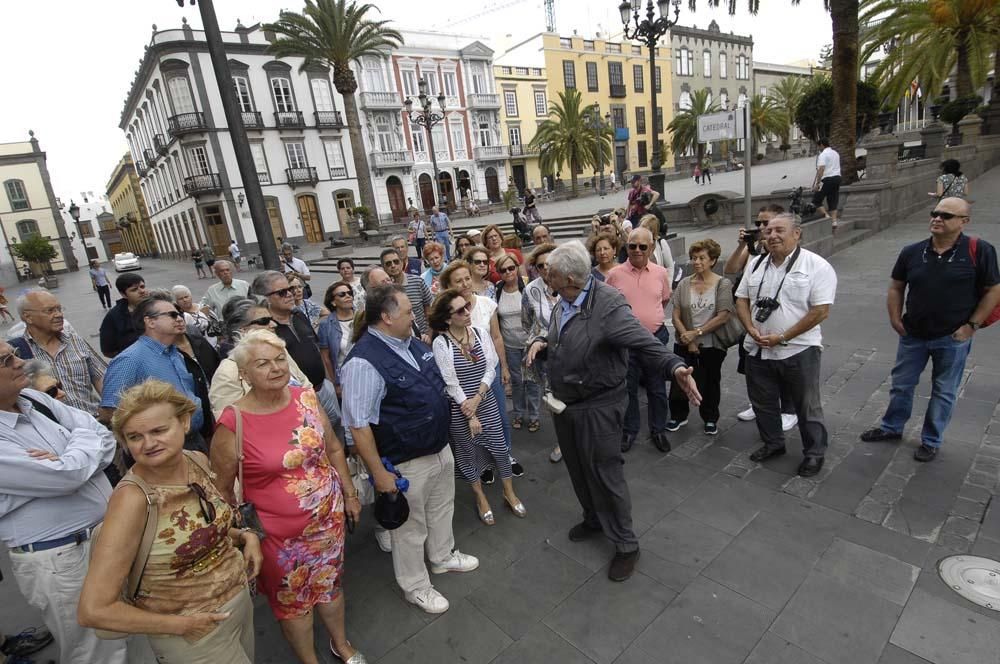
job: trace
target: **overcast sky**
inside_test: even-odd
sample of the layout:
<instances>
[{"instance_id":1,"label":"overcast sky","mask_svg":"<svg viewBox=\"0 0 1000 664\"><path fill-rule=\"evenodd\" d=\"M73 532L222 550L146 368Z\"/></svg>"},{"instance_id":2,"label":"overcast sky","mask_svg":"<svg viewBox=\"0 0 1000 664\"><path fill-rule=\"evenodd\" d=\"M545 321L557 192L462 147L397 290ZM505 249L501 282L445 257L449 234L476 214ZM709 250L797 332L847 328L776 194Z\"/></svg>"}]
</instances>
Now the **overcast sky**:
<instances>
[{"instance_id":1,"label":"overcast sky","mask_svg":"<svg viewBox=\"0 0 1000 664\"><path fill-rule=\"evenodd\" d=\"M161 29L179 26L183 15L195 29L202 26L197 7L178 8L175 0L46 0L20 1L3 0L3 19L0 23L0 62L5 62L5 97L0 106L0 143L27 140L31 128L45 150L56 194L66 202L83 191L102 193L112 170L127 148L118 123L127 90L155 23ZM704 28L715 18L723 30L754 36L756 61L785 63L806 58L816 59L822 46L831 41L830 19L819 0L805 0L796 8L787 0L765 0L757 17L747 14L744 0L737 0L738 14L730 18L723 8L710 9L706 0L699 0L699 9L692 15L684 1L679 23ZM401 28L457 32L486 38L527 37L545 29L543 0L424 0L371 0ZM559 33L589 35L621 29L615 0L555 0L557 26ZM231 30L239 17L245 25L275 19L281 8L299 10L305 4L297 0L214 0L221 28Z\"/></svg>"}]
</instances>

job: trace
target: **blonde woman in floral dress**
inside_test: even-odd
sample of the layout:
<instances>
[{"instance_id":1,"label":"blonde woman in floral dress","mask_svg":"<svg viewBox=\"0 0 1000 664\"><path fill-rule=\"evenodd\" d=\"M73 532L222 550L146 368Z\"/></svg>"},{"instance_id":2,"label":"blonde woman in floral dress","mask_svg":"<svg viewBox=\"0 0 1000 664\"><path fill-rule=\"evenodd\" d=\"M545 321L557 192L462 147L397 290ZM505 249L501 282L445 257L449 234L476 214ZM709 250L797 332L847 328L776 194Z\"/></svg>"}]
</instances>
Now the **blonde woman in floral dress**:
<instances>
[{"instance_id":1,"label":"blonde woman in floral dress","mask_svg":"<svg viewBox=\"0 0 1000 664\"><path fill-rule=\"evenodd\" d=\"M347 664L365 664L365 657L351 646L346 637L344 600L341 582L346 519L358 520L361 510L356 491L351 484L343 446L334 433L312 388L289 387L288 357L284 341L268 330L248 332L230 354L251 390L233 405L240 409L243 433L243 467L244 499L254 504L264 529L263 560L258 587L267 598L285 637L302 664L319 664L313 643L313 613L318 614L331 636L330 651ZM219 489L232 502L238 463L236 451L236 411L230 406L221 415L210 453Z\"/></svg>"}]
</instances>

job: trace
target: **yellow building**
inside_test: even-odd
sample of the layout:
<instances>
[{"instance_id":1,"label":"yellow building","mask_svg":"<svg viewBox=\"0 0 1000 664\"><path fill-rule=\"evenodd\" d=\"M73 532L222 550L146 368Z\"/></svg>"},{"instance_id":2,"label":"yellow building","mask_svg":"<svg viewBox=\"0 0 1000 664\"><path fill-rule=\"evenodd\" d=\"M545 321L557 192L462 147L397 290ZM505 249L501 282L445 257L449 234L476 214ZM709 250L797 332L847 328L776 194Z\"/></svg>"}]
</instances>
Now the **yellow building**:
<instances>
[{"instance_id":1,"label":"yellow building","mask_svg":"<svg viewBox=\"0 0 1000 664\"><path fill-rule=\"evenodd\" d=\"M540 33L510 48L494 61L498 85L503 91L501 102L501 120L513 147L510 129L519 128L521 142L526 146L538 125L546 117L536 115L536 104L543 96L547 103L558 99L558 94L570 88L579 90L584 106L598 104L602 117L609 113L616 137L612 164L605 164L605 177L613 175L618 183L627 174L648 172L651 167L653 118L650 112L650 86L657 85L657 116L660 140L666 139L664 129L672 118L673 100L671 91L672 57L668 46L657 49L655 74L651 75L648 48L630 42L597 36L591 39L580 36L563 37L553 33ZM534 176L553 175L539 173L536 156L525 156L523 170L530 187ZM668 156L662 165L663 170L673 166L672 157ZM511 167L516 179L518 163L512 155ZM598 172L585 172L580 174L585 182ZM568 173L563 172L561 177L568 181ZM543 79L546 87L540 90Z\"/></svg>"},{"instance_id":2,"label":"yellow building","mask_svg":"<svg viewBox=\"0 0 1000 664\"><path fill-rule=\"evenodd\" d=\"M546 74L542 66L527 66L514 64L512 60L510 64L494 65L494 76L501 104L502 140L508 141L510 158L507 171L519 192L523 192L526 187L537 189L545 186L539 166L537 149L527 147L535 136L538 125L548 117L548 96Z\"/></svg>"},{"instance_id":3,"label":"yellow building","mask_svg":"<svg viewBox=\"0 0 1000 664\"><path fill-rule=\"evenodd\" d=\"M112 208L112 217L101 219L100 237L105 246L107 255L112 256L117 253L128 252L146 256L158 254L158 250L147 207L139 183L139 179L131 155L127 153L114 168L106 188L106 194Z\"/></svg>"}]
</instances>

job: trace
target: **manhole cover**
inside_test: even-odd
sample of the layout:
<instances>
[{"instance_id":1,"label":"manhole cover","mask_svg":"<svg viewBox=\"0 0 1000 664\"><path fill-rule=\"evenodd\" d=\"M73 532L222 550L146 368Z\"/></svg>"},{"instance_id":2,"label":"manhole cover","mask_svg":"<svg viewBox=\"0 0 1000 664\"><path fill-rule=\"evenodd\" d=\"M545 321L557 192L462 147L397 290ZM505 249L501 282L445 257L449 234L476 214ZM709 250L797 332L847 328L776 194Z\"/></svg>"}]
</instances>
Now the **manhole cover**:
<instances>
[{"instance_id":1,"label":"manhole cover","mask_svg":"<svg viewBox=\"0 0 1000 664\"><path fill-rule=\"evenodd\" d=\"M1000 611L1000 562L985 558L965 555L957 555L944 558L938 564L938 574L946 584L961 596L978 605L994 610Z\"/></svg>"}]
</instances>

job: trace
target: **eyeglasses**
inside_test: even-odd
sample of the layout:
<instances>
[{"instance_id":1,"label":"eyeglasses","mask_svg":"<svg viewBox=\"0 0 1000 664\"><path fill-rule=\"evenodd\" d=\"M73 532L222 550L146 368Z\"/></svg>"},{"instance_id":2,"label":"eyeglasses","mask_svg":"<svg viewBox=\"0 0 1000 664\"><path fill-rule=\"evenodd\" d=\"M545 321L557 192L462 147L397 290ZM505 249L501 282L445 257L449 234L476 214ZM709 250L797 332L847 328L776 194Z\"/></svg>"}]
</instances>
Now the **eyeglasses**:
<instances>
[{"instance_id":1,"label":"eyeglasses","mask_svg":"<svg viewBox=\"0 0 1000 664\"><path fill-rule=\"evenodd\" d=\"M511 265L500 269L500 274L504 274L517 271L518 267L517 265Z\"/></svg>"},{"instance_id":2,"label":"eyeglasses","mask_svg":"<svg viewBox=\"0 0 1000 664\"><path fill-rule=\"evenodd\" d=\"M171 319L176 320L183 317L184 314L175 310L167 311L156 313L149 314L145 317L155 319L164 316L169 316Z\"/></svg>"},{"instance_id":3,"label":"eyeglasses","mask_svg":"<svg viewBox=\"0 0 1000 664\"><path fill-rule=\"evenodd\" d=\"M43 392L53 398L56 398L59 392L63 390L63 386L61 382L57 382L57 383L43 391Z\"/></svg>"},{"instance_id":4,"label":"eyeglasses","mask_svg":"<svg viewBox=\"0 0 1000 664\"><path fill-rule=\"evenodd\" d=\"M206 490L199 483L191 483L187 485L197 496L202 515L205 519L206 523L210 524L214 522L216 518L216 511L215 506L208 498Z\"/></svg>"},{"instance_id":5,"label":"eyeglasses","mask_svg":"<svg viewBox=\"0 0 1000 664\"><path fill-rule=\"evenodd\" d=\"M274 319L270 316L266 316L262 317L248 321L245 327L256 326L270 326Z\"/></svg>"},{"instance_id":6,"label":"eyeglasses","mask_svg":"<svg viewBox=\"0 0 1000 664\"><path fill-rule=\"evenodd\" d=\"M954 218L968 218L968 215L959 215L942 211L936 210L930 211L930 218L933 219L937 217L945 221L948 221Z\"/></svg>"},{"instance_id":7,"label":"eyeglasses","mask_svg":"<svg viewBox=\"0 0 1000 664\"><path fill-rule=\"evenodd\" d=\"M472 306L472 302L466 302L463 306L456 309L452 309L451 312L452 315L456 315L460 313L470 313Z\"/></svg>"},{"instance_id":8,"label":"eyeglasses","mask_svg":"<svg viewBox=\"0 0 1000 664\"><path fill-rule=\"evenodd\" d=\"M400 259L390 259L388 260L384 260L382 265L387 266L398 265L402 262L401 261Z\"/></svg>"},{"instance_id":9,"label":"eyeglasses","mask_svg":"<svg viewBox=\"0 0 1000 664\"><path fill-rule=\"evenodd\" d=\"M649 245L645 244L629 243L628 242L627 247L629 251L634 251L638 250L643 252L648 251Z\"/></svg>"},{"instance_id":10,"label":"eyeglasses","mask_svg":"<svg viewBox=\"0 0 1000 664\"><path fill-rule=\"evenodd\" d=\"M30 312L41 313L48 316L52 316L63 312L63 308L60 304L55 306L40 310L30 309L24 309L24 311Z\"/></svg>"},{"instance_id":11,"label":"eyeglasses","mask_svg":"<svg viewBox=\"0 0 1000 664\"><path fill-rule=\"evenodd\" d=\"M488 265L488 259L473 259L472 262L475 265Z\"/></svg>"},{"instance_id":12,"label":"eyeglasses","mask_svg":"<svg viewBox=\"0 0 1000 664\"><path fill-rule=\"evenodd\" d=\"M293 287L287 287L282 289L277 290L267 293L268 297L276 295L283 298L288 296L293 293Z\"/></svg>"},{"instance_id":13,"label":"eyeglasses","mask_svg":"<svg viewBox=\"0 0 1000 664\"><path fill-rule=\"evenodd\" d=\"M353 297L353 295L351 291L339 291L334 293L333 292L333 296L338 298Z\"/></svg>"},{"instance_id":14,"label":"eyeglasses","mask_svg":"<svg viewBox=\"0 0 1000 664\"><path fill-rule=\"evenodd\" d=\"M9 368L12 360L20 357L20 352L16 347L11 352L7 354L0 357L0 367Z\"/></svg>"}]
</instances>

